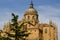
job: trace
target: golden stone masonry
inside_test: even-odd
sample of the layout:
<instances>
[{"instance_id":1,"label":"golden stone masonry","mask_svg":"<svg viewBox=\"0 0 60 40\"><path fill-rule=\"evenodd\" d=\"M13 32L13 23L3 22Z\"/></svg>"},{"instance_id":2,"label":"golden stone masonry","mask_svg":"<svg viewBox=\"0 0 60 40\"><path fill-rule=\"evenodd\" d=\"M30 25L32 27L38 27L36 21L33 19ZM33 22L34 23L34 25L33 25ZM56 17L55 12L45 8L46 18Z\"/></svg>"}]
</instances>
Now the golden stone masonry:
<instances>
[{"instance_id":1,"label":"golden stone masonry","mask_svg":"<svg viewBox=\"0 0 60 40\"><path fill-rule=\"evenodd\" d=\"M28 32L31 33L27 38L29 40L58 40L58 33L57 26L54 24L55 23L50 20L48 24L39 23L38 16L39 16L38 13L34 7L32 1L30 5L30 6L26 11L24 15L24 18L22 20L18 21L19 26L22 22L27 21L29 21L34 24L35 24L35 26L29 25L31 24L26 24L24 28L27 29ZM11 31L13 33L10 29L11 29L10 24L10 22L8 22L8 23L4 25L3 31L2 34L0 29L0 35L5 36L3 37L7 37L7 34L3 32L10 32Z\"/></svg>"}]
</instances>

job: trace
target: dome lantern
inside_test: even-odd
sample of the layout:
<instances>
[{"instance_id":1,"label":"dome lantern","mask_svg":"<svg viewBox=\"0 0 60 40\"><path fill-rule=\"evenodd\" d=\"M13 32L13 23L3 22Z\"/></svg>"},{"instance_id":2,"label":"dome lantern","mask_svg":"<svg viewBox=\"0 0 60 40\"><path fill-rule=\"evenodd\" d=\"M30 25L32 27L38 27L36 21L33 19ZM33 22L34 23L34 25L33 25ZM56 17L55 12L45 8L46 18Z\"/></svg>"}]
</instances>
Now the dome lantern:
<instances>
[{"instance_id":1,"label":"dome lantern","mask_svg":"<svg viewBox=\"0 0 60 40\"><path fill-rule=\"evenodd\" d=\"M24 15L24 16L27 15L37 15L38 17L38 14L36 10L33 6L33 4L31 0L30 6L26 11Z\"/></svg>"},{"instance_id":2,"label":"dome lantern","mask_svg":"<svg viewBox=\"0 0 60 40\"><path fill-rule=\"evenodd\" d=\"M26 11L24 15L25 19L28 21L34 22L34 23L38 21L38 13L34 7L32 2L31 0L30 6Z\"/></svg>"},{"instance_id":3,"label":"dome lantern","mask_svg":"<svg viewBox=\"0 0 60 40\"><path fill-rule=\"evenodd\" d=\"M30 7L31 8L33 8L33 4L31 0Z\"/></svg>"}]
</instances>

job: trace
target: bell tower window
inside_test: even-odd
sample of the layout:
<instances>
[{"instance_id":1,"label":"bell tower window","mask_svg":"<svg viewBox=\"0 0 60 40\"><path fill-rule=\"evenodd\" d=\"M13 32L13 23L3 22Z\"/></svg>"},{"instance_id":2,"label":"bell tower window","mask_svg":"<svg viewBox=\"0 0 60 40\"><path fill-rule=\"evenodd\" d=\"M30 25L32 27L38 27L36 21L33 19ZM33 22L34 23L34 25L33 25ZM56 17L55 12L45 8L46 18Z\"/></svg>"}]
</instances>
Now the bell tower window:
<instances>
[{"instance_id":1,"label":"bell tower window","mask_svg":"<svg viewBox=\"0 0 60 40\"><path fill-rule=\"evenodd\" d=\"M28 21L30 18L30 16L28 16Z\"/></svg>"},{"instance_id":2,"label":"bell tower window","mask_svg":"<svg viewBox=\"0 0 60 40\"><path fill-rule=\"evenodd\" d=\"M31 18L34 19L34 16Z\"/></svg>"},{"instance_id":3,"label":"bell tower window","mask_svg":"<svg viewBox=\"0 0 60 40\"><path fill-rule=\"evenodd\" d=\"M47 33L47 29L45 29L45 33Z\"/></svg>"}]
</instances>

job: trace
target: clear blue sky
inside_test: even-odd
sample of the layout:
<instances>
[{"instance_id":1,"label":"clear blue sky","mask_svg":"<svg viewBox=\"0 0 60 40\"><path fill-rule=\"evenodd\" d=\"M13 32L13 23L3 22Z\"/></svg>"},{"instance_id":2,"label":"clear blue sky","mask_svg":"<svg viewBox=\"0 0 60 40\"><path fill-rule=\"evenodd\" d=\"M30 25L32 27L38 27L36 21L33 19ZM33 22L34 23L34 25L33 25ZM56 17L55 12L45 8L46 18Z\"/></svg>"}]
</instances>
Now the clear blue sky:
<instances>
[{"instance_id":1,"label":"clear blue sky","mask_svg":"<svg viewBox=\"0 0 60 40\"><path fill-rule=\"evenodd\" d=\"M51 18L57 26L58 28L59 40L60 40L60 30L59 32L60 28L59 30L60 26L60 0L32 0L35 8L38 12L39 16L39 19L40 23L48 23L48 22ZM25 11L27 11L25 10L29 8L29 3L30 5L31 0L0 0L0 29L2 29L5 23L6 24L9 20L10 19L12 18L11 15L12 12L19 15L19 19L21 20L24 16L23 16Z\"/></svg>"}]
</instances>

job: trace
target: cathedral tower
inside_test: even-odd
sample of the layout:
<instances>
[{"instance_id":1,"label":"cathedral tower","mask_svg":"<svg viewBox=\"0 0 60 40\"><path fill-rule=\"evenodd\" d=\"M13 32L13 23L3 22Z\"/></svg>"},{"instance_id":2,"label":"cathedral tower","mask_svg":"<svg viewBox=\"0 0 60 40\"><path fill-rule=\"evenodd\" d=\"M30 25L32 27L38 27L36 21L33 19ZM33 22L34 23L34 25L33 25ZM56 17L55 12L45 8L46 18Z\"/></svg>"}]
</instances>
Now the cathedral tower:
<instances>
[{"instance_id":1,"label":"cathedral tower","mask_svg":"<svg viewBox=\"0 0 60 40\"><path fill-rule=\"evenodd\" d=\"M29 24L26 25L27 27L28 32L31 33L27 39L30 40L39 40L39 35L38 22L38 13L35 9L32 2L31 0L30 6L26 11L24 15L25 20L30 22L36 26L33 26Z\"/></svg>"},{"instance_id":2,"label":"cathedral tower","mask_svg":"<svg viewBox=\"0 0 60 40\"><path fill-rule=\"evenodd\" d=\"M38 21L38 14L33 5L33 4L31 0L30 6L26 11L24 15L24 16L27 22L28 21L32 22L35 23L33 22L37 23Z\"/></svg>"}]
</instances>

